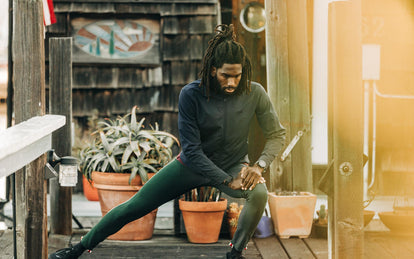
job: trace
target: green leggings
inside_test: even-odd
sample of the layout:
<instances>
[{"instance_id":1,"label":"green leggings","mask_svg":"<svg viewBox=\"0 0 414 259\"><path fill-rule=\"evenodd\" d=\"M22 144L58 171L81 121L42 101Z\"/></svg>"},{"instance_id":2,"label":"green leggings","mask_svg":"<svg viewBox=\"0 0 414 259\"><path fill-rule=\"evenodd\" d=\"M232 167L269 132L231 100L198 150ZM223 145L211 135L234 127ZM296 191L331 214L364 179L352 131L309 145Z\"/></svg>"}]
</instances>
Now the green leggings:
<instances>
[{"instance_id":1,"label":"green leggings","mask_svg":"<svg viewBox=\"0 0 414 259\"><path fill-rule=\"evenodd\" d=\"M132 198L109 211L83 238L81 242L84 247L88 249L92 249L109 236L120 230L124 225L145 215L167 202L194 188L202 186L214 186L233 198L245 198L246 202L240 215L237 229L231 242L234 246L236 250L240 251L244 249L252 236L263 213L267 200L267 190L265 184L258 184L252 191L234 190L224 185L213 185L208 178L191 170L176 159L174 159L147 182ZM235 178L244 165L238 164L226 172Z\"/></svg>"}]
</instances>

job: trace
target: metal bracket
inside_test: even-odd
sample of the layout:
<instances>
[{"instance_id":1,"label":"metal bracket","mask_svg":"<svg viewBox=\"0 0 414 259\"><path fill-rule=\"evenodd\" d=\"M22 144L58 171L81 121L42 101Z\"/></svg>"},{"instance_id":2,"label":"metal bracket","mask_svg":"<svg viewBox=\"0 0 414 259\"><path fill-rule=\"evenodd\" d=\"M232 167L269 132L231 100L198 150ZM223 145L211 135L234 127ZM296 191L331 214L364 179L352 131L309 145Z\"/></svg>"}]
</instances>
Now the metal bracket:
<instances>
[{"instance_id":1,"label":"metal bracket","mask_svg":"<svg viewBox=\"0 0 414 259\"><path fill-rule=\"evenodd\" d=\"M303 135L303 134L305 130L302 130L298 131L282 154L280 158L280 161L285 161L287 157L293 149L297 143Z\"/></svg>"},{"instance_id":2,"label":"metal bracket","mask_svg":"<svg viewBox=\"0 0 414 259\"><path fill-rule=\"evenodd\" d=\"M45 180L50 179L56 177L58 177L58 174L54 168L50 163L46 163L44 170L44 174Z\"/></svg>"}]
</instances>

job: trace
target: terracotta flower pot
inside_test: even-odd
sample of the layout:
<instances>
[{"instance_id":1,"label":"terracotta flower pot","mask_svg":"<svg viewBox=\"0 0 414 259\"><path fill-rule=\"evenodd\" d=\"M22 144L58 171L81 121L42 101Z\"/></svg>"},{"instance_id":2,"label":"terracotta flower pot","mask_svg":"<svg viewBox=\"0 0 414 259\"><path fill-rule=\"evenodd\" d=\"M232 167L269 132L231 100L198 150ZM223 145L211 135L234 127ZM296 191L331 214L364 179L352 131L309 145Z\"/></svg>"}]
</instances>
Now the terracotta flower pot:
<instances>
[{"instance_id":1,"label":"terracotta flower pot","mask_svg":"<svg viewBox=\"0 0 414 259\"><path fill-rule=\"evenodd\" d=\"M365 210L363 212L364 222L364 226L367 226L375 215L375 211Z\"/></svg>"},{"instance_id":2,"label":"terracotta flower pot","mask_svg":"<svg viewBox=\"0 0 414 259\"><path fill-rule=\"evenodd\" d=\"M179 201L179 206L183 216L184 222L185 227L187 235L189 241L193 243L214 243L218 241L219 236L224 214L227 207L227 199L221 199L217 202L199 202L185 201L181 198Z\"/></svg>"},{"instance_id":3,"label":"terracotta flower pot","mask_svg":"<svg viewBox=\"0 0 414 259\"><path fill-rule=\"evenodd\" d=\"M414 236L414 211L405 211L397 210L395 211L379 212L378 214L381 220L387 228L389 228L392 234L404 236Z\"/></svg>"},{"instance_id":4,"label":"terracotta flower pot","mask_svg":"<svg viewBox=\"0 0 414 259\"><path fill-rule=\"evenodd\" d=\"M297 236L300 238L305 238L309 236L311 232L316 201L316 195L308 192L300 192L299 195L277 195L274 193L268 193L269 198L268 202L275 231L281 238L288 238L292 236Z\"/></svg>"},{"instance_id":5,"label":"terracotta flower pot","mask_svg":"<svg viewBox=\"0 0 414 259\"><path fill-rule=\"evenodd\" d=\"M89 182L85 176L84 175L82 176L83 192L88 201L99 201L98 190L94 187L94 183L89 183Z\"/></svg>"},{"instance_id":6,"label":"terracotta flower pot","mask_svg":"<svg viewBox=\"0 0 414 259\"><path fill-rule=\"evenodd\" d=\"M142 187L140 178L136 177L131 183L131 185L127 184L131 174L112 173L92 172L92 178L97 189L98 189L99 199L101 207L101 211L103 216L114 207L124 202L133 196ZM144 240L152 238L157 210L156 209L143 217L127 224L119 231L113 235L109 236L108 239L117 240Z\"/></svg>"}]
</instances>

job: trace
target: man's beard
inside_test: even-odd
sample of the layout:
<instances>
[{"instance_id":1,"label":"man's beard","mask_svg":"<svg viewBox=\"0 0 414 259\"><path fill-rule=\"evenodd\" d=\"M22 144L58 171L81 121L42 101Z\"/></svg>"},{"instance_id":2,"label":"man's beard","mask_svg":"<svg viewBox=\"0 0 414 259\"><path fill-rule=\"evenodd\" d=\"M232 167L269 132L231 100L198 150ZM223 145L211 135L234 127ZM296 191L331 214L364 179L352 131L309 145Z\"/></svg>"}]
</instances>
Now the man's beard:
<instances>
[{"instance_id":1,"label":"man's beard","mask_svg":"<svg viewBox=\"0 0 414 259\"><path fill-rule=\"evenodd\" d=\"M238 87L221 87L220 83L218 81L217 76L218 75L214 76L212 81L211 82L212 86L211 88L215 93L227 95L233 95L237 93ZM235 89L235 91L230 93L229 93L224 90L228 89L226 88Z\"/></svg>"}]
</instances>

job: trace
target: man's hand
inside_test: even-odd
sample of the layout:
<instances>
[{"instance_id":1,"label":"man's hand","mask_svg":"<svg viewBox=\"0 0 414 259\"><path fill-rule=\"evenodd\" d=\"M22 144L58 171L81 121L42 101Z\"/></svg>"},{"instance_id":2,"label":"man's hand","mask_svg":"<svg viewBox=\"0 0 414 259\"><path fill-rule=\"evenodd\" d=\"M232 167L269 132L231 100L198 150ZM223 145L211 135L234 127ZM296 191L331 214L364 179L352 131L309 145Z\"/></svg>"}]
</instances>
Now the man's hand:
<instances>
[{"instance_id":1,"label":"man's hand","mask_svg":"<svg viewBox=\"0 0 414 259\"><path fill-rule=\"evenodd\" d=\"M263 177L262 176L263 169L258 166L254 165L255 166L251 166L245 167L245 169L240 171L242 179L242 185L241 189L244 190L253 190L258 183L264 183L265 181Z\"/></svg>"},{"instance_id":2,"label":"man's hand","mask_svg":"<svg viewBox=\"0 0 414 259\"><path fill-rule=\"evenodd\" d=\"M237 178L233 179L229 184L228 187L230 187L232 189L237 190L242 188L242 183L243 179L242 177L243 173L246 169L246 167L243 167L239 173L238 174Z\"/></svg>"}]
</instances>

